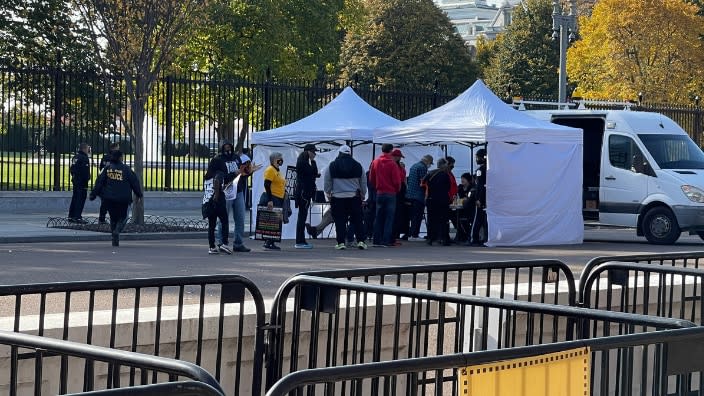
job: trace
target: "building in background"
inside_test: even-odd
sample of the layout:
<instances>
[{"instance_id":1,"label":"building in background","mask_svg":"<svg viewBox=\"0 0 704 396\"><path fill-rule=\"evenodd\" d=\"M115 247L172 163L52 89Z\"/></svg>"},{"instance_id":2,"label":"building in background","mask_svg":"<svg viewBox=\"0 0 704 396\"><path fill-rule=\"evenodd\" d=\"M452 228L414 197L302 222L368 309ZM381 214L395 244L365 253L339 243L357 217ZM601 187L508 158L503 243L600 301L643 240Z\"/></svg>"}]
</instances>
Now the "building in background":
<instances>
[{"instance_id":1,"label":"building in background","mask_svg":"<svg viewBox=\"0 0 704 396\"><path fill-rule=\"evenodd\" d=\"M452 23L455 27L457 31L465 41L474 55L477 41L480 36L483 36L489 40L493 40L500 33L511 23L512 10L516 5L520 4L521 0L433 0L437 7L446 13Z\"/></svg>"}]
</instances>

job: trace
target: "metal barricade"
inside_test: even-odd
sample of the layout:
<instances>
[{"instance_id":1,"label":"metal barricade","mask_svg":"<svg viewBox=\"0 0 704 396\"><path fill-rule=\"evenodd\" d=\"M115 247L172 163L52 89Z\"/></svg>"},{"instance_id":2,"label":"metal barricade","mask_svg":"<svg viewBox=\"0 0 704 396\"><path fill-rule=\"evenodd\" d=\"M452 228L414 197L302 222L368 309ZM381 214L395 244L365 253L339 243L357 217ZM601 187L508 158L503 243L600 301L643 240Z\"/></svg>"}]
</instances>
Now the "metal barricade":
<instances>
[{"instance_id":1,"label":"metal barricade","mask_svg":"<svg viewBox=\"0 0 704 396\"><path fill-rule=\"evenodd\" d=\"M654 264L666 266L693 268L698 268L704 264L704 251L698 252L674 252L658 254L627 255L613 256L604 256L596 257L586 263L581 273L577 289L580 294L584 287L584 282L593 268L603 263L616 261L625 262L630 262L648 264ZM579 302L583 301L580 298Z\"/></svg>"},{"instance_id":2,"label":"metal barricade","mask_svg":"<svg viewBox=\"0 0 704 396\"><path fill-rule=\"evenodd\" d=\"M580 291L583 307L619 312L626 312L687 320L703 326L704 296L701 289L704 284L704 269L618 262L607 262L593 268L584 280L584 289Z\"/></svg>"},{"instance_id":3,"label":"metal barricade","mask_svg":"<svg viewBox=\"0 0 704 396\"><path fill-rule=\"evenodd\" d=\"M300 274L321 277L353 280L367 283L372 283L446 292L454 291L466 294L490 296L512 299L518 299L519 295L524 295L527 301L532 301L565 305L576 305L575 277L569 267L563 262L556 260L516 260L510 261L479 262L450 264L432 264L386 267L380 267L346 270L331 270L307 272Z\"/></svg>"},{"instance_id":4,"label":"metal barricade","mask_svg":"<svg viewBox=\"0 0 704 396\"><path fill-rule=\"evenodd\" d=\"M698 395L702 393L688 393L687 383L694 371L704 363L701 354L690 358L686 358L687 345L704 345L704 327L670 330L628 335L614 336L533 346L439 356L414 358L303 370L288 374L270 388L265 396L284 396L294 391L300 395L307 384L309 394L325 394L346 395L359 394L406 395L433 394L437 396L459 394L456 375L462 368L512 359L531 357L588 347L591 352L592 368L590 372L591 395ZM450 384L442 384L440 376L431 384L420 384L407 379L433 375L438 372L454 376ZM516 384L515 394L520 394L532 382L528 379ZM551 394L564 394L564 381L550 389ZM632 353L636 350L643 352L640 361ZM395 383L396 389L390 391ZM539 390L529 394L538 394ZM352 385L345 387L346 382Z\"/></svg>"},{"instance_id":5,"label":"metal barricade","mask_svg":"<svg viewBox=\"0 0 704 396\"><path fill-rule=\"evenodd\" d=\"M0 286L0 306L6 307L5 320L0 321L0 329L29 333L55 338L173 358L192 362L212 372L229 394L247 394L258 395L262 392L265 312L261 291L249 280L239 275L208 275L141 279L129 279ZM135 384L135 371L130 370L130 384ZM112 372L108 371L106 382L111 383Z\"/></svg>"},{"instance_id":6,"label":"metal barricade","mask_svg":"<svg viewBox=\"0 0 704 396\"><path fill-rule=\"evenodd\" d=\"M173 359L120 350L13 332L0 331L0 347L3 351L2 356L9 356L10 376L3 388L9 389L8 395L12 396L31 393L35 396L61 394L72 392L90 391L96 388L120 388L128 381L130 386L134 385L134 372L139 372L138 381L143 384L189 379L201 382L221 395L223 391L219 384L208 372L194 364ZM111 378L106 383L101 384L100 378ZM51 362L56 360L61 360L60 366Z\"/></svg>"},{"instance_id":7,"label":"metal barricade","mask_svg":"<svg viewBox=\"0 0 704 396\"><path fill-rule=\"evenodd\" d=\"M222 392L217 390L211 386L201 382L187 381L182 382L175 382L136 386L128 388L112 389L78 393L74 394L76 396L161 396L165 395L172 396L223 396Z\"/></svg>"},{"instance_id":8,"label":"metal barricade","mask_svg":"<svg viewBox=\"0 0 704 396\"><path fill-rule=\"evenodd\" d=\"M652 331L658 329L695 326L687 321L586 309L568 306L425 290L299 275L288 280L278 291L273 304L268 338L267 361L267 388L286 373L308 368L324 367L494 349L549 343L584 338ZM424 377L412 380L422 384L433 379Z\"/></svg>"}]
</instances>

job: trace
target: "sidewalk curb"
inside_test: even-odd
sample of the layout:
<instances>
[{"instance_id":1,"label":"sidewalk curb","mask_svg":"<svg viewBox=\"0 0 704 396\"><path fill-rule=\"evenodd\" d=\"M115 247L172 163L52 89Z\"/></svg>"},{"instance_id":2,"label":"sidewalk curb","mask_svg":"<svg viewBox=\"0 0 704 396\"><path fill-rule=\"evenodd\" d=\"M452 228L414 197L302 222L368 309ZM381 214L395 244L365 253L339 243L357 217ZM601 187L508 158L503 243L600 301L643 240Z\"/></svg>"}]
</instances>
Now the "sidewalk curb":
<instances>
[{"instance_id":1,"label":"sidewalk curb","mask_svg":"<svg viewBox=\"0 0 704 396\"><path fill-rule=\"evenodd\" d=\"M111 233L96 233L89 235L50 235L15 237L0 237L0 244L34 243L77 242L111 241ZM207 239L207 231L200 231L196 232L146 233L126 233L120 235L120 241L141 240L162 240L185 239Z\"/></svg>"}]
</instances>

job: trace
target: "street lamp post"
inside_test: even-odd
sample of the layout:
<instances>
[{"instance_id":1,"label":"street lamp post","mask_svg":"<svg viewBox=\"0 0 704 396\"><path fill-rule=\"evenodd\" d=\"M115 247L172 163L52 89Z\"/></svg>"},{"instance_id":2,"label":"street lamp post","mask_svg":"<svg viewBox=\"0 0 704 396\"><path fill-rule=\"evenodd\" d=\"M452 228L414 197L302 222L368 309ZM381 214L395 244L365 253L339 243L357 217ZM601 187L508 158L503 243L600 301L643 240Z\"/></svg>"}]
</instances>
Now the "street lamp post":
<instances>
[{"instance_id":1,"label":"street lamp post","mask_svg":"<svg viewBox=\"0 0 704 396\"><path fill-rule=\"evenodd\" d=\"M560 0L553 0L553 32L552 36L553 40L560 39L559 80L559 91L558 103L566 103L567 80L566 69L566 55L568 44L576 39L577 25L577 9L576 0L570 0L570 10L567 14L563 12L562 6Z\"/></svg>"}]
</instances>

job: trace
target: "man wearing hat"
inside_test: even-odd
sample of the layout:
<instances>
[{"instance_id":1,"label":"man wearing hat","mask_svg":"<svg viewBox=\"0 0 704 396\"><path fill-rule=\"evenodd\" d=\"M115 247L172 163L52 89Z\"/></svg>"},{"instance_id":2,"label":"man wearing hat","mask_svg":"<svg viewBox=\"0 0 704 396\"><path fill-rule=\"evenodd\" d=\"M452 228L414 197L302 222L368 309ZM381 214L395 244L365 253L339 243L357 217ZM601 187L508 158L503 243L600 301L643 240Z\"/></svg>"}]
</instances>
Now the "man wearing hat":
<instances>
[{"instance_id":1,"label":"man wearing hat","mask_svg":"<svg viewBox=\"0 0 704 396\"><path fill-rule=\"evenodd\" d=\"M335 223L337 244L335 248L341 250L346 248L345 240L347 232L347 222L351 224L355 234L357 248L362 250L367 249L363 224L362 202L367 191L366 175L361 164L351 156L351 147L344 145L338 149L338 156L329 166L324 178L324 193L330 198L332 215Z\"/></svg>"},{"instance_id":2,"label":"man wearing hat","mask_svg":"<svg viewBox=\"0 0 704 396\"><path fill-rule=\"evenodd\" d=\"M298 156L296 164L296 183L294 195L298 212L296 227L296 239L295 248L300 249L309 249L314 247L305 240L305 224L312 198L315 196L316 188L316 178L320 177L315 159L316 153L316 146L313 144L306 144L302 153Z\"/></svg>"},{"instance_id":3,"label":"man wearing hat","mask_svg":"<svg viewBox=\"0 0 704 396\"><path fill-rule=\"evenodd\" d=\"M428 172L429 167L433 165L433 157L430 155L424 155L421 160L410 168L407 180L407 186L406 197L411 204L409 239L411 241L423 239L419 237L420 228L425 208L425 190L421 186L421 182Z\"/></svg>"},{"instance_id":4,"label":"man wearing hat","mask_svg":"<svg viewBox=\"0 0 704 396\"><path fill-rule=\"evenodd\" d=\"M390 247L394 246L392 238L396 206L396 195L400 192L403 179L403 173L397 162L404 157L400 149L393 149L387 154L382 146L383 154L373 162L370 170L369 181L374 187L376 192L376 213L374 227L373 246L378 247Z\"/></svg>"}]
</instances>

